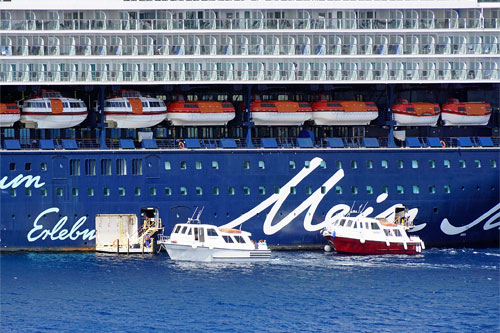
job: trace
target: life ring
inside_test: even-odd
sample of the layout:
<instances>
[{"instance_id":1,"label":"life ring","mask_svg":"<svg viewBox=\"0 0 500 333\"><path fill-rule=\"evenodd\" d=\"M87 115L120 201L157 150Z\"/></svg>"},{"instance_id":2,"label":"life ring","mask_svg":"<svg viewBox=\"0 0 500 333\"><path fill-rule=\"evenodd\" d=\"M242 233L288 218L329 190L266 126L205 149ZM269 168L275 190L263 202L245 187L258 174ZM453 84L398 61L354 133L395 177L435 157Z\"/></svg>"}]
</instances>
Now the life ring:
<instances>
[{"instance_id":1,"label":"life ring","mask_svg":"<svg viewBox=\"0 0 500 333\"><path fill-rule=\"evenodd\" d=\"M179 141L178 145L180 149L184 149L185 146L183 142L181 141Z\"/></svg>"},{"instance_id":2,"label":"life ring","mask_svg":"<svg viewBox=\"0 0 500 333\"><path fill-rule=\"evenodd\" d=\"M440 140L441 146L444 148L446 148L446 144L444 140Z\"/></svg>"}]
</instances>

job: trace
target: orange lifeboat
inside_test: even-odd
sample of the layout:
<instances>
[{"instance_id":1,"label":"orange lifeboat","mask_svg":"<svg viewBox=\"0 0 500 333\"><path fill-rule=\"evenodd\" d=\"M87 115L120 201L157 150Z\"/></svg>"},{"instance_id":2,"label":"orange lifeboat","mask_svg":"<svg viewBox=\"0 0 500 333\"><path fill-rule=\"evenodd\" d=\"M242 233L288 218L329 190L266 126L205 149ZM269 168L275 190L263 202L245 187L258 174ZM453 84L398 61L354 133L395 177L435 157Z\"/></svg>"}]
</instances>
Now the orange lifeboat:
<instances>
[{"instance_id":1,"label":"orange lifeboat","mask_svg":"<svg viewBox=\"0 0 500 333\"><path fill-rule=\"evenodd\" d=\"M273 126L300 126L306 121L311 119L312 114L311 113L312 110L310 104L306 102L284 101L270 100L266 101L262 101L258 95L254 95L250 105L250 109L252 120L256 125Z\"/></svg>"},{"instance_id":2,"label":"orange lifeboat","mask_svg":"<svg viewBox=\"0 0 500 333\"><path fill-rule=\"evenodd\" d=\"M489 121L492 112L492 108L490 104L485 102L460 102L457 98L452 98L442 105L442 111L441 115L444 126L483 125L487 125Z\"/></svg>"},{"instance_id":3,"label":"orange lifeboat","mask_svg":"<svg viewBox=\"0 0 500 333\"><path fill-rule=\"evenodd\" d=\"M439 104L435 103L431 103L415 102L411 103L406 99L398 99L392 107L393 117L398 126L436 126L439 118L440 112Z\"/></svg>"},{"instance_id":4,"label":"orange lifeboat","mask_svg":"<svg viewBox=\"0 0 500 333\"><path fill-rule=\"evenodd\" d=\"M0 103L0 127L11 127L15 124L14 123L20 120L20 110L16 103Z\"/></svg>"},{"instance_id":5,"label":"orange lifeboat","mask_svg":"<svg viewBox=\"0 0 500 333\"><path fill-rule=\"evenodd\" d=\"M344 101L328 101L324 95L321 95L318 101L312 103L312 117L317 125L368 125L370 122L378 117L378 108L374 102Z\"/></svg>"},{"instance_id":6,"label":"orange lifeboat","mask_svg":"<svg viewBox=\"0 0 500 333\"><path fill-rule=\"evenodd\" d=\"M27 128L39 128L46 129L67 128L77 126L85 120L88 114L88 110L84 102L78 99L63 97L60 92L48 90L42 90L40 96L28 98L22 105L22 110L20 120L24 123Z\"/></svg>"},{"instance_id":7,"label":"orange lifeboat","mask_svg":"<svg viewBox=\"0 0 500 333\"><path fill-rule=\"evenodd\" d=\"M120 95L111 97L106 99L104 104L105 120L111 127L122 128L142 128L155 126L166 119L167 109L164 102L159 99L147 96L142 96L140 92L131 90L121 90Z\"/></svg>"},{"instance_id":8,"label":"orange lifeboat","mask_svg":"<svg viewBox=\"0 0 500 333\"><path fill-rule=\"evenodd\" d=\"M178 95L176 100L168 105L168 112L167 119L171 121L174 126L224 126L235 117L235 108L230 102L208 101L185 101L183 95Z\"/></svg>"}]
</instances>

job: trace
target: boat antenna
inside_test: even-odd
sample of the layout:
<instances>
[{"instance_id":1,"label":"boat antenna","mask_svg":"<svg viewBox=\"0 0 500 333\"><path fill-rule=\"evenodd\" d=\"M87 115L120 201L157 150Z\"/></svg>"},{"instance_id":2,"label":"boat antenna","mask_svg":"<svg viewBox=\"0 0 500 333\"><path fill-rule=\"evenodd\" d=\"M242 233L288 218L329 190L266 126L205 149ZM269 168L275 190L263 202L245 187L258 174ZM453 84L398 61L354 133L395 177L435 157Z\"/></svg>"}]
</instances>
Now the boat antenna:
<instances>
[{"instance_id":1,"label":"boat antenna","mask_svg":"<svg viewBox=\"0 0 500 333\"><path fill-rule=\"evenodd\" d=\"M351 212L353 212L354 206L356 201L354 201L347 215L347 217L350 216Z\"/></svg>"},{"instance_id":2,"label":"boat antenna","mask_svg":"<svg viewBox=\"0 0 500 333\"><path fill-rule=\"evenodd\" d=\"M195 221L197 221L198 224L202 223L200 221L200 217L204 209L204 205L201 209L201 210L198 211L198 214Z\"/></svg>"},{"instance_id":3,"label":"boat antenna","mask_svg":"<svg viewBox=\"0 0 500 333\"><path fill-rule=\"evenodd\" d=\"M194 217L198 209L198 206L196 206L194 211L191 217L187 219L189 220L187 222L188 224L191 223L193 221L195 221Z\"/></svg>"},{"instance_id":4,"label":"boat antenna","mask_svg":"<svg viewBox=\"0 0 500 333\"><path fill-rule=\"evenodd\" d=\"M363 213L368 203L368 200L363 207L360 213L360 214Z\"/></svg>"}]
</instances>

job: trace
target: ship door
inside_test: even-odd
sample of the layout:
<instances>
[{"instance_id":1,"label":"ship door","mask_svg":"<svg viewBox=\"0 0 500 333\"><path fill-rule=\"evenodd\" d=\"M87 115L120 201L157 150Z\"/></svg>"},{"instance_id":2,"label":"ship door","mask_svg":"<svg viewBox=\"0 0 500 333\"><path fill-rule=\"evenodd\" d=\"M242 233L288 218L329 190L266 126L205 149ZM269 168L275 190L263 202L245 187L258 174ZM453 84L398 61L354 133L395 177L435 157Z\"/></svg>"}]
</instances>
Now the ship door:
<instances>
[{"instance_id":1,"label":"ship door","mask_svg":"<svg viewBox=\"0 0 500 333\"><path fill-rule=\"evenodd\" d=\"M149 155L150 156L147 156L145 162L146 160L145 176L148 178L159 178L159 170L160 160L158 156L154 155Z\"/></svg>"},{"instance_id":2,"label":"ship door","mask_svg":"<svg viewBox=\"0 0 500 333\"><path fill-rule=\"evenodd\" d=\"M205 239L204 238L204 228L200 228L199 231L199 241L202 243L204 243Z\"/></svg>"}]
</instances>

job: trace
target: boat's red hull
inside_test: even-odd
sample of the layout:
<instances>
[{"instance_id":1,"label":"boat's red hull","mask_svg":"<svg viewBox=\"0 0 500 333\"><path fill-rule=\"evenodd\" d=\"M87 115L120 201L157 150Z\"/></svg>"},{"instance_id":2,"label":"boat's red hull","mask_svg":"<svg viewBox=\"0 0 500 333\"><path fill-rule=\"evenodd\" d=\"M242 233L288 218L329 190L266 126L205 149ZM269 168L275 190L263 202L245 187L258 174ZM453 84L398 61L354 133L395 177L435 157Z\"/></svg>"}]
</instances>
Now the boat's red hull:
<instances>
[{"instance_id":1,"label":"boat's red hull","mask_svg":"<svg viewBox=\"0 0 500 333\"><path fill-rule=\"evenodd\" d=\"M354 254L418 254L422 250L420 242L407 242L407 249L405 249L403 243L396 243L392 242L387 245L386 242L373 241L367 240L362 244L359 239L327 236L325 238L334 245L336 251L339 252Z\"/></svg>"}]
</instances>

